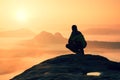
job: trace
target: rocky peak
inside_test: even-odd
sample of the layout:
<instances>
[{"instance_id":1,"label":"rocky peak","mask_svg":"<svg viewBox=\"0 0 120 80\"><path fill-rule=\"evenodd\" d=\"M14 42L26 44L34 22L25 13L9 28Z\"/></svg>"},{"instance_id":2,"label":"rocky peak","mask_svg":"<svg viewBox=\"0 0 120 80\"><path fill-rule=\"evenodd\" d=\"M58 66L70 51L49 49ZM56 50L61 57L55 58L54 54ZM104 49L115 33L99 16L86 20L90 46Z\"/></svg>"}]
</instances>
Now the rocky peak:
<instances>
[{"instance_id":1,"label":"rocky peak","mask_svg":"<svg viewBox=\"0 0 120 80\"><path fill-rule=\"evenodd\" d=\"M73 54L69 54L71 55L64 55L60 56L50 59L47 60L39 64L38 64L27 70L21 74L17 76L10 80L94 80L92 79L97 80L120 80L120 63L115 62L111 61L104 57L96 55L84 55L84 56ZM102 74L99 76L87 76L86 74L90 72L99 72Z\"/></svg>"}]
</instances>

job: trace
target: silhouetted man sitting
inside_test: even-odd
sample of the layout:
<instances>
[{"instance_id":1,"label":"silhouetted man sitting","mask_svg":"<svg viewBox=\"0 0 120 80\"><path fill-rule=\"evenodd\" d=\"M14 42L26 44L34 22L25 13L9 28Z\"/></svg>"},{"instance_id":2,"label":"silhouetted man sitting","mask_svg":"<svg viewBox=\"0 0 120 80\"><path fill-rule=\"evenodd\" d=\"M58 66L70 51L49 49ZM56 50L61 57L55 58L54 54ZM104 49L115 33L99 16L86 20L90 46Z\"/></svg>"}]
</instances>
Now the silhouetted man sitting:
<instances>
[{"instance_id":1,"label":"silhouetted man sitting","mask_svg":"<svg viewBox=\"0 0 120 80\"><path fill-rule=\"evenodd\" d=\"M84 37L80 31L79 32L76 25L73 25L72 28L72 32L68 41L68 44L66 44L66 47L77 54L85 55L84 54L84 48L85 48L87 44Z\"/></svg>"}]
</instances>

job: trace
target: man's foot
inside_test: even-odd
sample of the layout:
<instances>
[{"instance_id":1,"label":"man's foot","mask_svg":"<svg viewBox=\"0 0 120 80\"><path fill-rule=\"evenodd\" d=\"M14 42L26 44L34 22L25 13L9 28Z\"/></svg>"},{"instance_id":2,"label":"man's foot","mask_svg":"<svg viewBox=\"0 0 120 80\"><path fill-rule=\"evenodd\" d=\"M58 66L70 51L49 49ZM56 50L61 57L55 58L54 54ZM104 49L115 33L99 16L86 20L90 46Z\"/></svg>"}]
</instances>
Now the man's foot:
<instances>
[{"instance_id":1,"label":"man's foot","mask_svg":"<svg viewBox=\"0 0 120 80\"><path fill-rule=\"evenodd\" d=\"M78 49L79 50L75 53L79 55L84 55L84 52L82 50Z\"/></svg>"},{"instance_id":2,"label":"man's foot","mask_svg":"<svg viewBox=\"0 0 120 80\"><path fill-rule=\"evenodd\" d=\"M84 56L84 55L85 54L81 53L76 52L77 55Z\"/></svg>"}]
</instances>

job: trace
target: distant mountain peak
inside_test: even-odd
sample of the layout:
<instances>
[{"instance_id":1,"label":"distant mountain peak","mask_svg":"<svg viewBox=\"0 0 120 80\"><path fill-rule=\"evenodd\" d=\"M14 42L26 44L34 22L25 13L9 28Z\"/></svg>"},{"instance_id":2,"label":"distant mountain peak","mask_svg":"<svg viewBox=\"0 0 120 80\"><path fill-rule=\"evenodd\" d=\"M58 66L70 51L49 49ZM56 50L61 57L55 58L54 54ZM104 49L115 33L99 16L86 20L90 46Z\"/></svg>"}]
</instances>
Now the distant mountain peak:
<instances>
[{"instance_id":1,"label":"distant mountain peak","mask_svg":"<svg viewBox=\"0 0 120 80\"><path fill-rule=\"evenodd\" d=\"M43 43L62 43L67 41L67 39L62 36L61 33L57 32L54 34L53 34L49 32L44 31L40 32L36 37L35 35L34 40L36 40Z\"/></svg>"},{"instance_id":2,"label":"distant mountain peak","mask_svg":"<svg viewBox=\"0 0 120 80\"><path fill-rule=\"evenodd\" d=\"M45 31L41 31L43 32L39 32L41 33L37 35L45 35L43 36L47 35L51 35L52 37L53 34L49 32Z\"/></svg>"},{"instance_id":3,"label":"distant mountain peak","mask_svg":"<svg viewBox=\"0 0 120 80\"><path fill-rule=\"evenodd\" d=\"M61 33L58 32L57 31L54 35L58 37L63 37Z\"/></svg>"}]
</instances>

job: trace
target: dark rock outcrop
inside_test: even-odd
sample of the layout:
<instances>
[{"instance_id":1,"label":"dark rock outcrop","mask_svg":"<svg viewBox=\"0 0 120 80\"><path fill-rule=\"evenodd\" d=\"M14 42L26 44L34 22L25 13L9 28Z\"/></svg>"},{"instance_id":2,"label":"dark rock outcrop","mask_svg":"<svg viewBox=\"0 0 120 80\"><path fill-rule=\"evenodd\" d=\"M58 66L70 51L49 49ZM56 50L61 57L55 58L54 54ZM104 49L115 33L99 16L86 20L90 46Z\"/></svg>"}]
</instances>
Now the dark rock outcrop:
<instances>
[{"instance_id":1,"label":"dark rock outcrop","mask_svg":"<svg viewBox=\"0 0 120 80\"><path fill-rule=\"evenodd\" d=\"M87 55L83 56L72 54L68 55L65 55L50 59L43 62L39 64L34 66L31 68L27 70L21 74L17 76L10 80L120 80L120 63L115 62L111 61L104 57L96 55ZM99 76L87 76L86 74L90 72L99 72L102 74Z\"/></svg>"}]
</instances>

